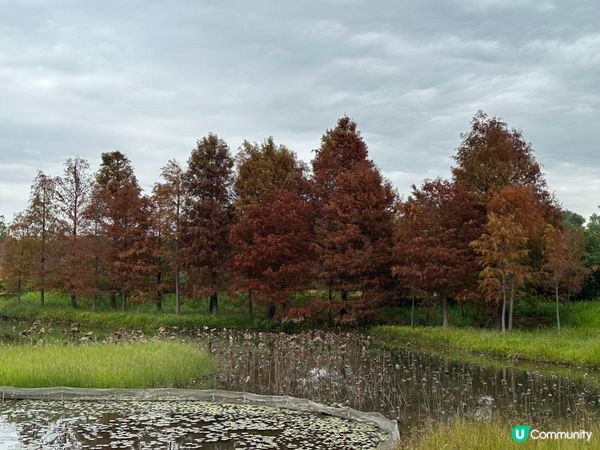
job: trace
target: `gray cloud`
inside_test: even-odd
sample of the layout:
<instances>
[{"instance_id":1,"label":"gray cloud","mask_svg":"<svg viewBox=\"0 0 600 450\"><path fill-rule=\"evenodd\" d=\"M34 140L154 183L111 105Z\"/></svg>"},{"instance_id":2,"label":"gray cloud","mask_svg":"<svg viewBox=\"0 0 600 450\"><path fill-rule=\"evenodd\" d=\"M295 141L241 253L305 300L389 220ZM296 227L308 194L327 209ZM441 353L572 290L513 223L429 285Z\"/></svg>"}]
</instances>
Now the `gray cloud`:
<instances>
[{"instance_id":1,"label":"gray cloud","mask_svg":"<svg viewBox=\"0 0 600 450\"><path fill-rule=\"evenodd\" d=\"M403 2L343 0L288 2L274 1L109 1L101 2L0 0L0 213L8 217L25 206L30 182L39 168L57 174L65 157L83 155L96 166L100 152L118 148L129 155L145 188L157 180L160 168L172 156L185 161L196 139L213 130L236 149L243 139L260 140L269 135L292 148L307 161L325 129L331 127L344 112L356 119L370 147L372 157L403 194L427 177L448 176L452 155L473 114L479 109L502 116L508 123L524 130L547 174L549 185L566 207L586 215L596 212L600 199L598 142L593 131L600 117L600 89L596 80L600 69L600 13L593 1L552 1L496 0Z\"/></svg>"}]
</instances>

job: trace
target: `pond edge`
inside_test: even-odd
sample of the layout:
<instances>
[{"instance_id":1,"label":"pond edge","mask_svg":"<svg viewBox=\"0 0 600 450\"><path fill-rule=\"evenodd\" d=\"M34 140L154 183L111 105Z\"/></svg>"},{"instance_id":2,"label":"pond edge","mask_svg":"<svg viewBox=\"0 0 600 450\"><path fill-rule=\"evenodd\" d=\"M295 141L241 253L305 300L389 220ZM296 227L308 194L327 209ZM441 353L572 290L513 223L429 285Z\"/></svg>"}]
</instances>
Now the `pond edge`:
<instances>
[{"instance_id":1,"label":"pond edge","mask_svg":"<svg viewBox=\"0 0 600 450\"><path fill-rule=\"evenodd\" d=\"M397 422L375 412L363 412L345 406L336 407L314 402L310 400L287 396L276 396L255 394L251 393L210 389L210 390L165 388L139 389L132 389L114 388L110 389L58 387L46 388L20 388L0 386L0 401L11 400L71 400L90 401L107 400L122 401L126 400L147 401L167 401L171 400L188 401L205 401L225 403L237 403L266 406L312 413L318 413L370 424L375 426L387 434L389 438L378 445L377 450L387 450L396 448L399 441L399 432Z\"/></svg>"}]
</instances>

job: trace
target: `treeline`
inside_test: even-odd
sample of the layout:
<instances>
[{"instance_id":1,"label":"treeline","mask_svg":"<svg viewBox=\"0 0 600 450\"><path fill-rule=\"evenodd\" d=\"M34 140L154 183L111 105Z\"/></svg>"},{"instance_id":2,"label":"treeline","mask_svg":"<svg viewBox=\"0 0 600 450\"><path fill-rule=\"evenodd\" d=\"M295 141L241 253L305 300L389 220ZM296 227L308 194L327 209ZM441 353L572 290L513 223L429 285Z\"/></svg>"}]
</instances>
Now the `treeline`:
<instances>
[{"instance_id":1,"label":"treeline","mask_svg":"<svg viewBox=\"0 0 600 450\"><path fill-rule=\"evenodd\" d=\"M333 129L326 131L309 167L287 148L268 139L261 143L244 142L234 157L226 143L212 133L198 141L184 167L173 159L166 164L151 194L143 194L129 159L119 151L103 153L100 168L93 174L87 161L80 158L66 159L63 174L55 178L39 171L32 185L29 206L9 223L3 239L1 273L6 291L20 297L24 291L37 290L43 305L48 289L69 292L74 309L81 298L90 298L94 309L100 296L109 296L112 307L126 309L129 302L154 302L160 311L165 293L175 293L176 311L180 314L181 298L208 299L211 313L218 313L220 293L245 296L251 317L253 303L267 305L270 320L300 320L318 316L337 321L367 320L378 314L381 305L408 302L440 306L444 325L448 325L448 302L478 302L489 307L501 329L512 329L514 305L527 289L553 294L557 305L577 294L587 280L597 279L600 262L600 219L594 214L586 228L580 215L562 211L548 189L530 144L498 118L477 113L454 156L451 180L427 180L401 200L373 162L354 121L342 116ZM291 303L294 294L312 292L302 303Z\"/></svg>"}]
</instances>

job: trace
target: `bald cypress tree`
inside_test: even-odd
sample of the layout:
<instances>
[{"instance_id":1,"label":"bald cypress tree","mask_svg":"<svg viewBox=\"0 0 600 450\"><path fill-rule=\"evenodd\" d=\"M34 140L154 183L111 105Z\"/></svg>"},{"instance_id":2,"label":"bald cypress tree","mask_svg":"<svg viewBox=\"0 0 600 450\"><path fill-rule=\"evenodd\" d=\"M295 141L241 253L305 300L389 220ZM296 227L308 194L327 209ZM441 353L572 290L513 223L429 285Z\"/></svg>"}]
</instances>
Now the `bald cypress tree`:
<instances>
[{"instance_id":1,"label":"bald cypress tree","mask_svg":"<svg viewBox=\"0 0 600 450\"><path fill-rule=\"evenodd\" d=\"M227 276L226 269L230 255L229 232L233 219L233 209L232 205L233 195L233 161L227 144L215 134L210 134L198 141L189 159L185 179L185 187L187 195L184 213L185 232L182 241L182 259L187 272L187 289L190 294L197 297L209 295L209 309L212 314L218 314L218 293L225 283Z\"/></svg>"},{"instance_id":2,"label":"bald cypress tree","mask_svg":"<svg viewBox=\"0 0 600 450\"><path fill-rule=\"evenodd\" d=\"M312 190L316 213L315 232L316 274L323 286L328 289L331 297L333 291L339 291L342 299L346 301L349 291L358 291L371 303L382 295L383 287L391 277L391 251L393 232L393 207L395 196L390 184L382 178L379 172L368 158L368 149L358 130L355 122L345 116L339 119L335 128L326 132L312 162L313 171Z\"/></svg>"}]
</instances>

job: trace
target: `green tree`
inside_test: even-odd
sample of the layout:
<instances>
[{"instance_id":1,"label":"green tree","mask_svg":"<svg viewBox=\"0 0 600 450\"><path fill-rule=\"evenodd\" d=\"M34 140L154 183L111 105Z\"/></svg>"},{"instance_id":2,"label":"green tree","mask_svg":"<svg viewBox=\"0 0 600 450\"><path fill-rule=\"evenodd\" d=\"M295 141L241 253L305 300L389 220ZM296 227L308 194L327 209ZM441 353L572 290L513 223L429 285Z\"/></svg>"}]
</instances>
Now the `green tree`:
<instances>
[{"instance_id":1,"label":"green tree","mask_svg":"<svg viewBox=\"0 0 600 450\"><path fill-rule=\"evenodd\" d=\"M236 207L241 211L248 205L260 202L268 195L275 190L284 189L292 192L303 193L307 191L306 165L298 160L296 154L283 145L276 145L271 136L260 144L244 141L235 159L236 175L234 185L236 197Z\"/></svg>"}]
</instances>

